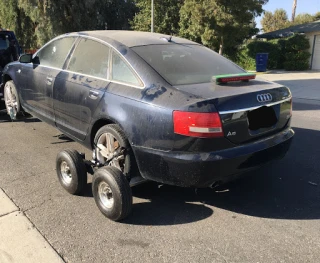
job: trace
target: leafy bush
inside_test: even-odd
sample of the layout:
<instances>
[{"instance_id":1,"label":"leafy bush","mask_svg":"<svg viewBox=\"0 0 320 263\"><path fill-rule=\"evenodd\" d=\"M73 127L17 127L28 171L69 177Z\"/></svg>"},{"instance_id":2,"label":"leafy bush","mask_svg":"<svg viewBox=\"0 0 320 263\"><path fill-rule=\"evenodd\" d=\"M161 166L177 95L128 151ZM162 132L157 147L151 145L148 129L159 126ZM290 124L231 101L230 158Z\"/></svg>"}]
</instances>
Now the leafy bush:
<instances>
[{"instance_id":1,"label":"leafy bush","mask_svg":"<svg viewBox=\"0 0 320 263\"><path fill-rule=\"evenodd\" d=\"M299 70L305 70L309 69L309 63L310 53L306 51L298 51L296 52L290 52L286 53L286 60L284 63L284 68L287 70L292 70L290 71Z\"/></svg>"},{"instance_id":2,"label":"leafy bush","mask_svg":"<svg viewBox=\"0 0 320 263\"><path fill-rule=\"evenodd\" d=\"M297 70L305 70L309 68L309 62L310 54L306 50L310 47L308 39L303 35L295 35L285 39L275 39L268 41L261 41L257 40L248 42L248 43L240 48L235 59L232 60L242 67L247 70L255 70L256 66L255 58L257 53L269 53L267 68L270 69L276 69Z\"/></svg>"},{"instance_id":3,"label":"leafy bush","mask_svg":"<svg viewBox=\"0 0 320 263\"><path fill-rule=\"evenodd\" d=\"M277 46L277 48L279 51L277 55L277 64L275 68L273 69L282 69L284 68L285 54L285 46L286 40L284 39L274 39L269 41L270 42Z\"/></svg>"},{"instance_id":4,"label":"leafy bush","mask_svg":"<svg viewBox=\"0 0 320 263\"><path fill-rule=\"evenodd\" d=\"M308 39L304 36L306 35L296 34L291 37L287 38L286 42L285 43L285 50L287 51L285 52L306 50L310 48L310 45Z\"/></svg>"},{"instance_id":5,"label":"leafy bush","mask_svg":"<svg viewBox=\"0 0 320 263\"><path fill-rule=\"evenodd\" d=\"M243 47L238 53L238 55L236 59L234 61L241 67L247 70L255 70L256 66L256 63L255 58L250 57L248 53L249 53L249 49L247 47Z\"/></svg>"},{"instance_id":6,"label":"leafy bush","mask_svg":"<svg viewBox=\"0 0 320 263\"><path fill-rule=\"evenodd\" d=\"M276 69L282 66L283 68L283 57L281 60L282 54L282 46L278 45L277 41L251 41L246 45L239 49L237 58L234 61L242 67L248 70L255 70L256 66L256 54L261 53L268 53L268 60L267 69Z\"/></svg>"},{"instance_id":7,"label":"leafy bush","mask_svg":"<svg viewBox=\"0 0 320 263\"><path fill-rule=\"evenodd\" d=\"M310 45L308 39L303 35L295 34L295 35L287 39L285 45L285 59L284 68L287 70L305 70L309 69L309 63L310 53L306 50L310 48Z\"/></svg>"},{"instance_id":8,"label":"leafy bush","mask_svg":"<svg viewBox=\"0 0 320 263\"><path fill-rule=\"evenodd\" d=\"M255 41L248 44L248 54L250 57L255 59L257 53L268 53L268 61L267 68L270 69L275 69L279 68L278 66L279 62L279 58L281 54L281 51L280 46L271 42L263 41Z\"/></svg>"}]
</instances>

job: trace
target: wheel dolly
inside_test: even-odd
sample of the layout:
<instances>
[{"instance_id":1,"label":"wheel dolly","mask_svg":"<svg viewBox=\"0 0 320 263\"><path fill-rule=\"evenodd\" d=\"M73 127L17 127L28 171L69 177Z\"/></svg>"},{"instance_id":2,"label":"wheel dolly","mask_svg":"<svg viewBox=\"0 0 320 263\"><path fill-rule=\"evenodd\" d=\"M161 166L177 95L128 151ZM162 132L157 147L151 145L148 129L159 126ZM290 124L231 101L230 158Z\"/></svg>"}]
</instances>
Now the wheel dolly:
<instances>
[{"instance_id":1,"label":"wheel dolly","mask_svg":"<svg viewBox=\"0 0 320 263\"><path fill-rule=\"evenodd\" d=\"M131 187L147 181L139 175L132 178L126 176L121 170L119 164L119 160L125 156L125 148L120 148L111 155L106 152L106 148L102 145L97 144L93 152L93 159L90 161L85 159L85 154L72 149L66 149L58 153L56 160L56 169L59 181L64 189L71 194L76 195L80 195L83 191L87 183L87 173L93 175L92 184L92 191L96 204L101 212L108 218L114 221L120 221L129 215L132 209L132 194L130 186ZM97 158L96 150L108 157L106 164L101 164Z\"/></svg>"}]
</instances>

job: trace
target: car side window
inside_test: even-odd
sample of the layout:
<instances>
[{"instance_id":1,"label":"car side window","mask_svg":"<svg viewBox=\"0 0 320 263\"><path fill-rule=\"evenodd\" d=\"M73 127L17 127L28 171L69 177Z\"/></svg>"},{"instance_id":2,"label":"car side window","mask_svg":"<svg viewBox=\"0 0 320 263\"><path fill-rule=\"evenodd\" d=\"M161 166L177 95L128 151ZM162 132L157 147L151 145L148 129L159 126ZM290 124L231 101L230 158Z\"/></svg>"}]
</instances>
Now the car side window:
<instances>
[{"instance_id":1,"label":"car side window","mask_svg":"<svg viewBox=\"0 0 320 263\"><path fill-rule=\"evenodd\" d=\"M112 54L112 72L111 76L112 80L113 80L126 83L131 84L138 86L142 86L141 82L136 75L129 66L119 55L114 52Z\"/></svg>"},{"instance_id":2,"label":"car side window","mask_svg":"<svg viewBox=\"0 0 320 263\"><path fill-rule=\"evenodd\" d=\"M88 75L101 78L108 79L109 57L109 47L103 44L93 40L83 38L77 46L70 60L67 70Z\"/></svg>"},{"instance_id":3,"label":"car side window","mask_svg":"<svg viewBox=\"0 0 320 263\"><path fill-rule=\"evenodd\" d=\"M0 34L0 50L4 50L8 48L9 47L9 43L8 36L4 34Z\"/></svg>"},{"instance_id":4,"label":"car side window","mask_svg":"<svg viewBox=\"0 0 320 263\"><path fill-rule=\"evenodd\" d=\"M72 37L65 37L67 38L62 38L54 41L50 43L38 52L34 60L35 64L39 64L43 66L48 66L58 68L62 68L68 54L76 38Z\"/></svg>"}]
</instances>

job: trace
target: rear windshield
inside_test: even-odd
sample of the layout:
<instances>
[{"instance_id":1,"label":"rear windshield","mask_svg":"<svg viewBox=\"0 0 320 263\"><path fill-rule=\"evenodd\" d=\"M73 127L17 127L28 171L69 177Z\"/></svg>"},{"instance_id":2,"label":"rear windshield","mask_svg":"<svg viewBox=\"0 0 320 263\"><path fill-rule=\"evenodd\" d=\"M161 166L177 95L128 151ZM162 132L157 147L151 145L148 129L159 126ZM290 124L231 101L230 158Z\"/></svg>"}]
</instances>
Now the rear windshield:
<instances>
[{"instance_id":1,"label":"rear windshield","mask_svg":"<svg viewBox=\"0 0 320 263\"><path fill-rule=\"evenodd\" d=\"M4 50L8 48L9 46L9 38L10 36L6 34L0 34L0 50Z\"/></svg>"},{"instance_id":2,"label":"rear windshield","mask_svg":"<svg viewBox=\"0 0 320 263\"><path fill-rule=\"evenodd\" d=\"M203 46L199 45L166 44L164 45L153 45L132 47L132 49L160 74L164 79L172 85L182 85L211 82L212 77L217 75L243 73L245 71L227 59L207 48Z\"/></svg>"}]
</instances>

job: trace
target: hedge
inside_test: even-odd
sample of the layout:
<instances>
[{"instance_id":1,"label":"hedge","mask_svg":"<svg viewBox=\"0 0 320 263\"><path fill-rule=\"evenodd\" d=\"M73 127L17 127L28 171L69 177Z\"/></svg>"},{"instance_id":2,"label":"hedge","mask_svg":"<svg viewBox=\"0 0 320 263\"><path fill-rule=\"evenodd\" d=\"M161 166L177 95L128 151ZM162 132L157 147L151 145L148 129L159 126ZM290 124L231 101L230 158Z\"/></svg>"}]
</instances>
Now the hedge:
<instances>
[{"instance_id":1,"label":"hedge","mask_svg":"<svg viewBox=\"0 0 320 263\"><path fill-rule=\"evenodd\" d=\"M246 45L242 46L239 51L235 60L236 63L245 69L250 70L255 70L256 66L255 58L257 53L269 53L268 60L267 69L276 69L297 70L304 70L309 68L309 61L310 55L308 51L306 51L309 47L309 40L303 35L299 35L297 34L293 36L285 39L276 39L268 41L253 40L249 41Z\"/></svg>"},{"instance_id":2,"label":"hedge","mask_svg":"<svg viewBox=\"0 0 320 263\"><path fill-rule=\"evenodd\" d=\"M310 48L310 45L308 40L304 35L300 35L296 34L288 39L287 40L285 44L285 57L284 68L287 70L305 70L309 69L309 63L310 53L306 50Z\"/></svg>"}]
</instances>

